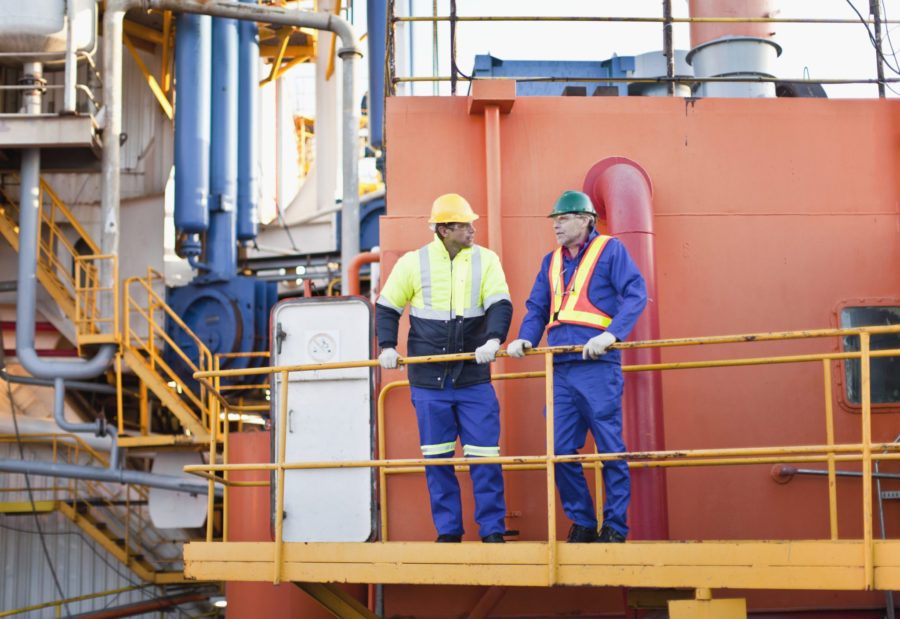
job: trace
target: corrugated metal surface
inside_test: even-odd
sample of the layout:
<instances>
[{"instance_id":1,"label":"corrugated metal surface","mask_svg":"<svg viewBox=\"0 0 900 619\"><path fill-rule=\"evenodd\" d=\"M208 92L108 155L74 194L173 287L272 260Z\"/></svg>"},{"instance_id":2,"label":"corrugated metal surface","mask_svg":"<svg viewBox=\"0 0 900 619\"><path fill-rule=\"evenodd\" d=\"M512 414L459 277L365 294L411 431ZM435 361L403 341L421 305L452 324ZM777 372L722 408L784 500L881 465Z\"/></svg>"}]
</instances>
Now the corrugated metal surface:
<instances>
[{"instance_id":1,"label":"corrugated metal surface","mask_svg":"<svg viewBox=\"0 0 900 619\"><path fill-rule=\"evenodd\" d=\"M138 578L61 514L55 512L38 515L49 555L66 598L142 584ZM0 514L0 563L3 575L0 590L0 609L9 610L60 599L41 544L41 539L33 514L17 515ZM68 605L68 613L73 614L145 600L162 594L158 589L150 588ZM29 475L35 501L69 498L67 480ZM23 475L0 473L0 489L12 490L0 493L0 502L29 502ZM25 459L50 461L53 455L49 448L24 445ZM20 459L18 447L13 443L0 444L0 458ZM23 617L53 617L55 612L46 609L19 615ZM162 554L170 556L176 547L166 544L157 544L168 547ZM83 455L78 461L85 464L87 460ZM155 613L141 616L156 617Z\"/></svg>"},{"instance_id":2,"label":"corrugated metal surface","mask_svg":"<svg viewBox=\"0 0 900 619\"><path fill-rule=\"evenodd\" d=\"M38 516L49 556L54 566L64 594L67 598L140 584L138 579L64 517L56 512ZM0 589L0 609L9 610L60 599L41 545L41 541L33 515L18 516L0 515L0 562L3 572L3 585ZM68 614L74 614L141 601L160 594L154 587L67 605ZM54 616L53 609L26 613L18 616L32 618ZM155 613L141 616L156 617Z\"/></svg>"}]
</instances>

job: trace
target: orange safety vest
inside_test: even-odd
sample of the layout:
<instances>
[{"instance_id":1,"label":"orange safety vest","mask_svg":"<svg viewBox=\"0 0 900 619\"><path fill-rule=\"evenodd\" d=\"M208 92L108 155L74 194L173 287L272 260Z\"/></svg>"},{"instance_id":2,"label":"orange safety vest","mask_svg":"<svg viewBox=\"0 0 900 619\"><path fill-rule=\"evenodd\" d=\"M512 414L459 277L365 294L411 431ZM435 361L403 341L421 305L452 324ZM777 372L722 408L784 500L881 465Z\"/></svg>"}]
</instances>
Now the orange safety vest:
<instances>
[{"instance_id":1,"label":"orange safety vest","mask_svg":"<svg viewBox=\"0 0 900 619\"><path fill-rule=\"evenodd\" d=\"M597 235L588 246L568 285L564 291L563 259L561 246L554 251L549 266L549 278L552 310L551 321L548 328L552 328L563 323L575 324L605 330L612 321L612 318L593 305L588 296L589 283L604 248L611 237L603 235Z\"/></svg>"}]
</instances>

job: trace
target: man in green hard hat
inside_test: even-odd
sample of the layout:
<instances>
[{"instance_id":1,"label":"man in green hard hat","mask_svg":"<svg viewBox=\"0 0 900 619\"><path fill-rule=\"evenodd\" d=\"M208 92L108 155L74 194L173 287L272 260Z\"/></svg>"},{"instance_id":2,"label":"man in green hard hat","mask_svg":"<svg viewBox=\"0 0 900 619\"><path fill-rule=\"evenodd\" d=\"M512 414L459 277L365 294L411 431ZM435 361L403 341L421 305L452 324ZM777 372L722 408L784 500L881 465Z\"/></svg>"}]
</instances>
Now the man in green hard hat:
<instances>
[{"instance_id":1,"label":"man in green hard hat","mask_svg":"<svg viewBox=\"0 0 900 619\"><path fill-rule=\"evenodd\" d=\"M595 231L597 213L588 194L567 190L558 199L550 215L559 247L544 257L526 306L527 312L516 339L507 348L511 357L523 357L528 349L539 343L546 327L549 346L582 345L584 352L555 355L553 372L555 448L556 455L574 454L584 446L588 429L592 433L599 453L618 453L626 451L622 436L621 402L623 387L620 351L609 346L628 337L646 304L647 297L644 278L620 241ZM608 461L602 466L605 494L603 526L597 534L598 521L581 463L556 463L556 481L565 512L573 522L567 542L623 542L628 534L627 509L630 498L630 480L626 461Z\"/></svg>"}]
</instances>

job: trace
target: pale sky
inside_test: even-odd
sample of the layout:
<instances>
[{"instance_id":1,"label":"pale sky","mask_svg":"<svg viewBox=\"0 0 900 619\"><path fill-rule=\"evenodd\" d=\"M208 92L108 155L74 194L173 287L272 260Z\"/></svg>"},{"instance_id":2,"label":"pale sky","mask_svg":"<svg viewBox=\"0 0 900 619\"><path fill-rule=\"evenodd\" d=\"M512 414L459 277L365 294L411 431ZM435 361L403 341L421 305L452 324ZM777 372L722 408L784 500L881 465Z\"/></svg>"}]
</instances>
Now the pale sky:
<instances>
[{"instance_id":1,"label":"pale sky","mask_svg":"<svg viewBox=\"0 0 900 619\"><path fill-rule=\"evenodd\" d=\"M541 59L602 60L614 55L634 55L663 48L661 24L587 23L539 23L467 22L458 25L457 51L458 65L465 72L471 71L475 54L490 53L502 59ZM875 78L875 52L862 23L849 24L774 24L775 40L784 49L776 67L779 78ZM660 0L488 0L457 0L459 15L591 15L661 17L662 5ZM781 0L779 17L858 19L846 0ZM432 25L427 23L415 24L415 75L432 75ZM877 97L876 85L825 86L830 97ZM449 26L443 22L439 27L439 74L449 75ZM432 15L432 0L396 0L397 10L406 13L411 4L416 15ZM690 50L689 25L680 23L674 27L674 42L677 49ZM883 0L883 14L892 19L900 19L900 0ZM676 17L688 17L688 0L673 0L673 12ZM894 47L900 51L900 24L889 24L884 29L896 36ZM868 0L851 0L861 14L868 17ZM449 14L449 0L438 0L438 14ZM431 84L416 85L416 94L432 94ZM884 53L895 64L890 45L885 36ZM886 68L886 77L898 77ZM363 17L357 7L357 21ZM449 87L444 85L441 92L449 92ZM893 87L900 92L900 84Z\"/></svg>"}]
</instances>

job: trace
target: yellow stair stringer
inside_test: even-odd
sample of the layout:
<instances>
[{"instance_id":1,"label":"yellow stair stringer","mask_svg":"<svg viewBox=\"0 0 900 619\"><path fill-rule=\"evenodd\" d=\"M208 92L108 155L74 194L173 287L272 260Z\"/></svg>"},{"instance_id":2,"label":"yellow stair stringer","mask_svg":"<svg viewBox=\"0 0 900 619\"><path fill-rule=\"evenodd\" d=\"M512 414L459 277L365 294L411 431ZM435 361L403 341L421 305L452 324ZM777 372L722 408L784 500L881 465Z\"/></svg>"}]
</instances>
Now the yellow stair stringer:
<instances>
[{"instance_id":1,"label":"yellow stair stringer","mask_svg":"<svg viewBox=\"0 0 900 619\"><path fill-rule=\"evenodd\" d=\"M194 443L208 443L211 435L193 411L156 371L146 363L143 357L132 349L126 348L123 352L123 357L126 363L134 372L161 401L191 434Z\"/></svg>"},{"instance_id":2,"label":"yellow stair stringer","mask_svg":"<svg viewBox=\"0 0 900 619\"><path fill-rule=\"evenodd\" d=\"M64 502L57 502L57 510L75 524L99 544L117 560L130 569L137 576L145 582L157 584L171 584L189 582L188 578L181 572L173 572L155 571L149 564L129 556L125 549L103 532L89 516L78 513L77 509Z\"/></svg>"},{"instance_id":3,"label":"yellow stair stringer","mask_svg":"<svg viewBox=\"0 0 900 619\"><path fill-rule=\"evenodd\" d=\"M377 619L377 616L357 600L335 585L327 583L295 582L294 584L314 599L323 607L335 616L341 619Z\"/></svg>"},{"instance_id":4,"label":"yellow stair stringer","mask_svg":"<svg viewBox=\"0 0 900 619\"><path fill-rule=\"evenodd\" d=\"M74 322L76 313L74 297L53 272L42 261L38 260L36 274L39 282L47 291L69 319ZM17 254L19 250L18 224L11 216L7 207L0 208L0 232Z\"/></svg>"}]
</instances>

